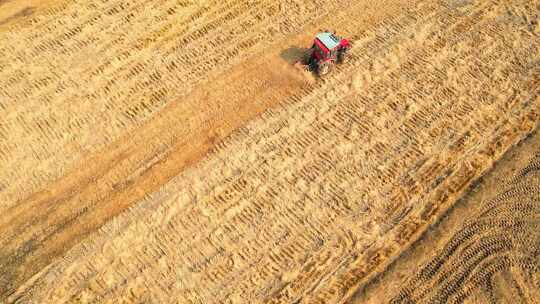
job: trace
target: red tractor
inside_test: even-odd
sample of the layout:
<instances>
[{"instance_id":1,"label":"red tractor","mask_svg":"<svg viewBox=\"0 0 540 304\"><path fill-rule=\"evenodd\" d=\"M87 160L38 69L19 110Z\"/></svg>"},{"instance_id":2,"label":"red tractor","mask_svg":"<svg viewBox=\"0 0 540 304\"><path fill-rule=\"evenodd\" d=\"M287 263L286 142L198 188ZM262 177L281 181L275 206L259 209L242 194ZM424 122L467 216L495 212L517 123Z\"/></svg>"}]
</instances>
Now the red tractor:
<instances>
[{"instance_id":1,"label":"red tractor","mask_svg":"<svg viewBox=\"0 0 540 304\"><path fill-rule=\"evenodd\" d=\"M322 32L317 35L307 56L307 63L310 69L316 71L319 76L323 76L329 72L335 63L342 63L346 61L348 52L351 47L351 45L347 39L343 39L330 32Z\"/></svg>"}]
</instances>

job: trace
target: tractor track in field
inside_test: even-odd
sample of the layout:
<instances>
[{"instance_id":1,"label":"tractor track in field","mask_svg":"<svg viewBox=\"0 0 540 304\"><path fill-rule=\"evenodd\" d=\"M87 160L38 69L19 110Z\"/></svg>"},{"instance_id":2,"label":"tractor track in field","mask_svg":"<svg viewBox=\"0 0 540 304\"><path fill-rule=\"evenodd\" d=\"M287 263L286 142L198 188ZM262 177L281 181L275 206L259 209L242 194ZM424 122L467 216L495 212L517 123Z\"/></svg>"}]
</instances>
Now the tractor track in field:
<instances>
[{"instance_id":1,"label":"tractor track in field","mask_svg":"<svg viewBox=\"0 0 540 304\"><path fill-rule=\"evenodd\" d=\"M427 232L425 236L401 256L378 278L357 292L350 303L432 303L436 302L453 303L515 302L524 303L535 303L540 291L536 283L540 273L538 220L540 201L539 193L540 135L537 131L501 159L496 165L464 198L460 200L444 218Z\"/></svg>"},{"instance_id":2,"label":"tractor track in field","mask_svg":"<svg viewBox=\"0 0 540 304\"><path fill-rule=\"evenodd\" d=\"M388 11L383 14L363 2L342 1L301 3L296 1L258 1L208 2L208 6L190 6L188 2L162 1L154 5L114 1L79 3L57 7L40 16L45 35L39 35L23 21L0 38L7 42L17 30L19 44L0 44L0 54L7 55L0 62L0 110L9 115L0 126L0 160L4 170L0 176L0 230L0 300L32 302L116 301L169 302L179 298L196 303L215 303L223 301L341 303L383 269L466 191L502 154L539 125L539 37L520 19L512 19L507 6L497 1L446 1L388 2ZM287 38L291 44L307 42L305 32L316 32L316 25L340 28L339 33L353 39L350 61L322 80L312 81L288 65L278 54ZM528 19L535 14L527 0L512 3ZM75 64L85 55L100 59L86 66ZM30 61L51 73L26 69ZM48 60L53 54L66 65L53 65ZM47 20L60 14L66 20L54 23ZM21 51L24 42L35 46Z\"/></svg>"}]
</instances>

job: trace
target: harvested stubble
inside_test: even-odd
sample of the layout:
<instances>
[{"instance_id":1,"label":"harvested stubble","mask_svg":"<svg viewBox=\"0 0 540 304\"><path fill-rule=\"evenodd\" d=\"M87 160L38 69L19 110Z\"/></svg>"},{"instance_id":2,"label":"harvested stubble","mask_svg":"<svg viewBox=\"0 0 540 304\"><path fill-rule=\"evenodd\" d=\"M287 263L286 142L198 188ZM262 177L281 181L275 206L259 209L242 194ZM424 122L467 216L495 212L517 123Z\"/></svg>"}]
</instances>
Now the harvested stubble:
<instances>
[{"instance_id":1,"label":"harvested stubble","mask_svg":"<svg viewBox=\"0 0 540 304\"><path fill-rule=\"evenodd\" d=\"M22 284L30 266L19 266L19 252L30 262L50 239L38 237L44 230L57 239L56 231L33 229L19 240L11 235L0 237L0 254L9 257L2 261L1 284L9 301L38 302L116 301L217 303L222 302L279 302L332 303L341 301L383 267L453 203L469 185L496 161L504 152L539 125L539 39L524 22L509 17L507 3L488 1L420 1L360 30L357 22L365 12L363 2L347 1L313 2L314 8L332 6L343 13L326 16L315 9L309 15L282 8L307 6L300 1L255 2L260 6L243 16L248 19L267 13L272 16L248 33L253 39L247 47L261 46L265 37L278 41L317 20L328 18L355 42L350 62L317 83L296 80L285 89L254 68L242 79L247 82L220 82L224 96L245 100L254 95L282 102L282 107L270 109L217 144L206 159L180 173L155 192L141 193L140 201ZM118 187L138 191L142 175L155 166L172 166L169 141L192 141L202 127L183 133L174 114L199 106L194 102L182 107L163 107L162 101L181 95L171 87L146 111L133 100L146 104L156 89L186 78L162 79L152 71L154 56L143 51L144 41L119 37L133 42L133 48L109 58L110 62L76 72L82 75L107 74L119 80L87 93L112 111L100 115L89 105L81 110L79 127L88 131L95 125L99 134L77 142L82 146L105 147L124 129L134 129L134 142L145 143L137 128L145 119L158 121L148 145L156 149L129 162L138 163L134 171L106 171L97 178L96 194L83 199L76 194L65 199L76 209L82 203L81 214L102 209ZM178 56L175 46L197 38L199 48L190 48L175 65L188 76L205 77L204 69L225 69L230 62L214 51L207 36L226 21L207 21L192 33L193 19L182 25L190 39L172 34L154 47L169 50L168 56ZM0 207L8 211L23 190L31 191L65 171L57 170L31 178L10 165L0 182L8 185L1 194L8 202ZM62 145L52 148L44 135L9 139L0 149L8 156L26 142L33 143L25 155L47 150L46 159L32 161L22 170L52 160L75 161L56 157L60 153L75 151L73 158L82 157L84 150ZM35 92L47 106L61 106L65 101L24 86L14 91L0 91L8 97L25 99ZM16 127L30 116L28 108L7 102L1 109L18 113L8 126ZM221 112L219 95L207 93L211 110L200 116L203 125ZM235 17L235 3L207 8L225 19ZM136 0L133 8L105 7L122 27L117 13L147 8ZM60 47L47 36L30 55ZM535 11L527 2L515 0L511 5L531 17ZM13 65L24 65L28 57L16 57L12 46L1 50L13 57ZM231 54L240 62L242 42L231 44ZM138 98L125 98L127 78L139 79L128 86ZM109 164L135 151L119 148L118 157L109 159ZM102 26L101 15L82 28ZM135 61L127 53L136 51L148 61ZM68 38L61 45L76 47L79 40ZM111 119L118 128L109 129L100 119ZM47 119L61 123L44 130L63 130L61 120ZM88 2L89 12L96 12L95 6L108 4ZM12 85L28 76L11 76ZM270 85L269 95L256 95ZM67 223L81 221L76 213ZM220 60L228 63L218 68L213 65ZM67 90L74 98L83 92ZM271 77L297 78L277 73ZM192 52L207 52L213 59ZM238 19L229 28L237 31ZM59 83L43 81L43 87ZM117 45L104 43L103 50ZM147 62L137 69L135 62ZM8 228L11 221L0 220ZM32 180L25 184L11 181ZM36 34L28 29L28 38ZM20 249L29 244L28 252Z\"/></svg>"},{"instance_id":2,"label":"harvested stubble","mask_svg":"<svg viewBox=\"0 0 540 304\"><path fill-rule=\"evenodd\" d=\"M399 293L392 299L391 303L458 303L469 302L485 303L489 302L526 303L535 303L540 297L540 288L539 283L540 274L540 153L531 162L506 184L502 184L499 194L484 203L454 235L444 247L432 260L421 267L417 275L413 276L403 284Z\"/></svg>"}]
</instances>

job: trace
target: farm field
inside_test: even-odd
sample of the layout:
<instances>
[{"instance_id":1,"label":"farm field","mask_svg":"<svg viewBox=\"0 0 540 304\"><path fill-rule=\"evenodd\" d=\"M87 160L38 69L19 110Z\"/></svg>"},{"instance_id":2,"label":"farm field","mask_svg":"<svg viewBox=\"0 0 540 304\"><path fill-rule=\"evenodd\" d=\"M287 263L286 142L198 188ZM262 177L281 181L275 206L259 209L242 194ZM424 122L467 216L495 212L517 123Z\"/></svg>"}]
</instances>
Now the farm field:
<instances>
[{"instance_id":1,"label":"farm field","mask_svg":"<svg viewBox=\"0 0 540 304\"><path fill-rule=\"evenodd\" d=\"M534 1L457 0L313 1L29 1L0 1L0 240L0 302L45 303L80 302L201 303L342 303L378 275L466 193L467 189L515 145L538 127L540 107L540 4ZM320 28L333 28L353 42L349 60L322 79L293 67Z\"/></svg>"}]
</instances>

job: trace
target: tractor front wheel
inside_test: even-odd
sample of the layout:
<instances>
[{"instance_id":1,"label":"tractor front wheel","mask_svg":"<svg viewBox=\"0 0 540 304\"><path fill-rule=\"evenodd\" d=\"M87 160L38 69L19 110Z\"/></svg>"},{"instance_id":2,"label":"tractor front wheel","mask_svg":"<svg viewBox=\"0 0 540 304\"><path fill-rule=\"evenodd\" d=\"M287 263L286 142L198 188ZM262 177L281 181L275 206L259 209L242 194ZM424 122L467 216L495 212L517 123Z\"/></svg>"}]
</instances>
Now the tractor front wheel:
<instances>
[{"instance_id":1,"label":"tractor front wheel","mask_svg":"<svg viewBox=\"0 0 540 304\"><path fill-rule=\"evenodd\" d=\"M331 67L331 63L329 62L323 62L325 63L321 63L318 67L318 74L319 76L323 76L327 74L328 74L329 70L330 72Z\"/></svg>"}]
</instances>

